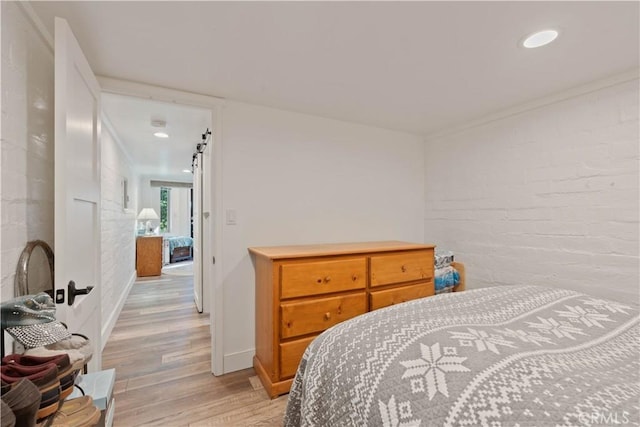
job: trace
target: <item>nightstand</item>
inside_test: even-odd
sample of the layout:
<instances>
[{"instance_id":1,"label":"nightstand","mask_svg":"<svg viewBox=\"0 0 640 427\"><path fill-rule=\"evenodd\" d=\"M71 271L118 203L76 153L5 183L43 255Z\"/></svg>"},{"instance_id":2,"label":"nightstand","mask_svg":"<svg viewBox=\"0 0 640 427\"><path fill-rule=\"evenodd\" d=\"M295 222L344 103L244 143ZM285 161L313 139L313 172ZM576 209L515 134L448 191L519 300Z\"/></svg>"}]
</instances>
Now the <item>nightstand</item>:
<instances>
[{"instance_id":1,"label":"nightstand","mask_svg":"<svg viewBox=\"0 0 640 427\"><path fill-rule=\"evenodd\" d=\"M160 276L162 267L163 236L138 236L136 242L136 269L138 277L155 276Z\"/></svg>"}]
</instances>

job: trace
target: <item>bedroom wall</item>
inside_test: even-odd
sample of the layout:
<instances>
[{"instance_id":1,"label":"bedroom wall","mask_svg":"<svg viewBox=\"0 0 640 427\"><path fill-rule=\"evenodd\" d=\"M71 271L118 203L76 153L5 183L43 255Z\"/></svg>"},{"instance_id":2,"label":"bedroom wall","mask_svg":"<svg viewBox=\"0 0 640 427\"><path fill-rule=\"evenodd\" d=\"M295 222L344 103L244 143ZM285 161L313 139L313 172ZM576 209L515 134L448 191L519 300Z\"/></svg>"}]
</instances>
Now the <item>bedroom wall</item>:
<instances>
[{"instance_id":1,"label":"bedroom wall","mask_svg":"<svg viewBox=\"0 0 640 427\"><path fill-rule=\"evenodd\" d=\"M251 367L254 350L254 270L247 247L258 246L357 241L398 240L422 242L424 234L423 208L424 146L420 138L402 133L263 107L228 101L224 107L222 129L222 153L223 177L222 211L236 210L237 225L223 225L222 246L224 309L224 372Z\"/></svg>"},{"instance_id":2,"label":"bedroom wall","mask_svg":"<svg viewBox=\"0 0 640 427\"><path fill-rule=\"evenodd\" d=\"M190 188L183 188L175 187L171 189L170 212L170 219L171 227L170 234L177 236L191 236L191 228L190 223L191 219L190 210Z\"/></svg>"},{"instance_id":3,"label":"bedroom wall","mask_svg":"<svg viewBox=\"0 0 640 427\"><path fill-rule=\"evenodd\" d=\"M14 276L20 254L28 241L39 239L46 241L53 249L54 239L54 146L53 141L54 129L53 106L54 102L53 49L40 35L18 2L1 2L2 25L1 32L1 79L2 103L0 156L1 160L0 208L1 212L0 274L1 282L1 300L8 300L14 296Z\"/></svg>"},{"instance_id":4,"label":"bedroom wall","mask_svg":"<svg viewBox=\"0 0 640 427\"><path fill-rule=\"evenodd\" d=\"M102 248L102 327L103 345L105 345L122 308L130 289L136 279L135 262L135 239L137 207L138 179L133 166L118 141L118 135L111 127L103 123L101 143L102 167L101 173L102 185L101 199L102 205L101 220ZM128 209L124 210L123 201L123 179L128 181L129 204Z\"/></svg>"},{"instance_id":5,"label":"bedroom wall","mask_svg":"<svg viewBox=\"0 0 640 427\"><path fill-rule=\"evenodd\" d=\"M145 176L141 176L138 181L139 183L138 208L136 213L136 217L143 208L153 208L159 217L160 214L160 187L150 187L150 181L155 177ZM157 220L151 222L154 227L159 225L159 221Z\"/></svg>"},{"instance_id":6,"label":"bedroom wall","mask_svg":"<svg viewBox=\"0 0 640 427\"><path fill-rule=\"evenodd\" d=\"M639 142L638 80L633 80L465 130L459 133L426 141L425 164L425 240L454 251L457 259L466 263L468 288L519 283L563 287L622 301L639 301L639 247Z\"/></svg>"},{"instance_id":7,"label":"bedroom wall","mask_svg":"<svg viewBox=\"0 0 640 427\"><path fill-rule=\"evenodd\" d=\"M190 236L190 213L189 209L190 197L188 188L172 187L170 199L170 220L171 228L170 232L165 234L176 236ZM160 215L160 187L153 187L149 184L151 180L162 180L166 181L167 177L146 175L140 177L138 181L139 185L138 208L136 215L144 208L151 207ZM159 220L151 222L156 228L159 224ZM177 181L172 179L173 182L192 182L190 181ZM187 175L190 180L193 175Z\"/></svg>"}]
</instances>

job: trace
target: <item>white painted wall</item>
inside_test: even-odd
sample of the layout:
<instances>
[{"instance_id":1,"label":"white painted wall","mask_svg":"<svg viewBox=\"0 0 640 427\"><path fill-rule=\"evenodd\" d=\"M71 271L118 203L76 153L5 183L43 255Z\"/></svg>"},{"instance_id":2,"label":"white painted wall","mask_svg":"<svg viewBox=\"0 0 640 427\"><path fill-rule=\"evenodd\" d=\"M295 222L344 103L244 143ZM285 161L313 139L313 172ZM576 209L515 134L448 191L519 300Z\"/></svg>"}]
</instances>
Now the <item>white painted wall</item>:
<instances>
[{"instance_id":1,"label":"white painted wall","mask_svg":"<svg viewBox=\"0 0 640 427\"><path fill-rule=\"evenodd\" d=\"M191 236L191 225L190 202L190 188L172 187L171 189L170 204L170 222L171 226L170 231L168 234L176 236Z\"/></svg>"},{"instance_id":2,"label":"white painted wall","mask_svg":"<svg viewBox=\"0 0 640 427\"><path fill-rule=\"evenodd\" d=\"M222 235L223 259L224 329L224 372L250 367L254 351L254 270L247 248L251 246L385 240L423 241L424 145L420 138L407 134L235 102L228 102L224 108L222 128L223 212L233 208L237 215L237 225L224 225Z\"/></svg>"},{"instance_id":3,"label":"white painted wall","mask_svg":"<svg viewBox=\"0 0 640 427\"><path fill-rule=\"evenodd\" d=\"M54 130L53 107L54 103L53 56L52 47L40 36L20 5L16 2L1 2L2 17L1 40L2 80L0 86L2 91L1 160L1 227L2 237L0 245L1 299L6 300L14 297L14 276L20 254L28 241L39 239L44 240L53 248L54 238L53 209L54 191L54 149L53 140Z\"/></svg>"},{"instance_id":4,"label":"white painted wall","mask_svg":"<svg viewBox=\"0 0 640 427\"><path fill-rule=\"evenodd\" d=\"M638 301L639 295L639 141L638 80L634 80L475 127L456 134L427 141L425 157L425 240L454 251L458 260L465 262L468 288L519 283L562 287L623 301Z\"/></svg>"},{"instance_id":5,"label":"white painted wall","mask_svg":"<svg viewBox=\"0 0 640 427\"><path fill-rule=\"evenodd\" d=\"M150 187L150 181L156 177L144 176L139 177L138 196L138 202L136 214L136 218L142 209L147 208L153 208L159 217L160 215L160 187ZM151 222L154 228L159 225L159 220L155 220Z\"/></svg>"},{"instance_id":6,"label":"white painted wall","mask_svg":"<svg viewBox=\"0 0 640 427\"><path fill-rule=\"evenodd\" d=\"M190 199L189 188L171 187L170 204L170 231L165 235L178 236L190 236L190 213L189 208ZM138 208L135 216L144 208L152 207L160 216L160 187L152 187L149 183L153 180L165 181L167 177L143 175L138 179L139 185ZM159 224L159 220L156 220L151 223L156 228ZM188 175L190 179L192 175Z\"/></svg>"},{"instance_id":7,"label":"white painted wall","mask_svg":"<svg viewBox=\"0 0 640 427\"><path fill-rule=\"evenodd\" d=\"M135 240L137 205L137 184L139 180L130 161L121 146L117 141L118 136L112 128L104 123L102 129L101 147L102 163L101 175L102 183L101 199L102 205L101 219L102 223L101 239L102 249L102 333L104 346L108 338L136 277L135 264L136 255ZM123 179L128 181L130 200L129 208L125 210L123 206Z\"/></svg>"}]
</instances>

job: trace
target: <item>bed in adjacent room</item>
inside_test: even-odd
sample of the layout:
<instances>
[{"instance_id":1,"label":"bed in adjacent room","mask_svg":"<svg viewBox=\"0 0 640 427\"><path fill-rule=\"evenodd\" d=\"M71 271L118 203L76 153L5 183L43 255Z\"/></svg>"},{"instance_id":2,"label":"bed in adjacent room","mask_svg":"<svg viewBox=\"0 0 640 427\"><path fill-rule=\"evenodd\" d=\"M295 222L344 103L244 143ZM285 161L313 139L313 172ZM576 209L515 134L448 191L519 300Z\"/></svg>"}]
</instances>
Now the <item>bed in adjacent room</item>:
<instances>
[{"instance_id":1,"label":"bed in adjacent room","mask_svg":"<svg viewBox=\"0 0 640 427\"><path fill-rule=\"evenodd\" d=\"M502 286L438 295L377 310L336 325L317 337L306 349L291 388L285 419L285 426L351 426L570 425L637 424L640 420L640 324L638 306L596 298L564 289L529 286Z\"/></svg>"},{"instance_id":2,"label":"bed in adjacent room","mask_svg":"<svg viewBox=\"0 0 640 427\"><path fill-rule=\"evenodd\" d=\"M193 256L192 247L193 249L193 238L186 236L178 236L174 237L165 237L165 244L168 244L169 258L169 263L173 263L185 260L190 260Z\"/></svg>"}]
</instances>

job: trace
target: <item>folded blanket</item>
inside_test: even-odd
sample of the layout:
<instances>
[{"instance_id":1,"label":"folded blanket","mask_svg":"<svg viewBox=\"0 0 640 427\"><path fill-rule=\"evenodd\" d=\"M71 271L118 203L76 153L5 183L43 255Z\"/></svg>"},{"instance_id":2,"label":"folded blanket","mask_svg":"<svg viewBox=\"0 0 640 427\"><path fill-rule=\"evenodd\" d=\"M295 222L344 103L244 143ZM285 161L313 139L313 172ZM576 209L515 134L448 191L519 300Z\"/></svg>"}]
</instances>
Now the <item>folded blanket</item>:
<instances>
[{"instance_id":1,"label":"folded blanket","mask_svg":"<svg viewBox=\"0 0 640 427\"><path fill-rule=\"evenodd\" d=\"M449 265L448 267L438 268L435 271L435 288L436 292L437 292L446 288L451 288L456 285L460 283L460 276L459 272Z\"/></svg>"},{"instance_id":2,"label":"folded blanket","mask_svg":"<svg viewBox=\"0 0 640 427\"><path fill-rule=\"evenodd\" d=\"M434 255L435 267L437 269L447 267L454 261L454 255L452 251L440 250L436 247Z\"/></svg>"}]
</instances>

